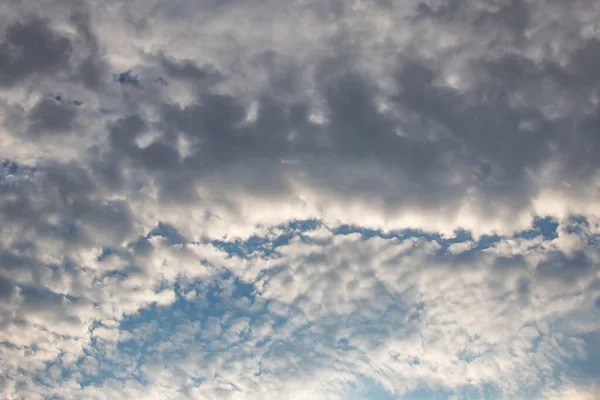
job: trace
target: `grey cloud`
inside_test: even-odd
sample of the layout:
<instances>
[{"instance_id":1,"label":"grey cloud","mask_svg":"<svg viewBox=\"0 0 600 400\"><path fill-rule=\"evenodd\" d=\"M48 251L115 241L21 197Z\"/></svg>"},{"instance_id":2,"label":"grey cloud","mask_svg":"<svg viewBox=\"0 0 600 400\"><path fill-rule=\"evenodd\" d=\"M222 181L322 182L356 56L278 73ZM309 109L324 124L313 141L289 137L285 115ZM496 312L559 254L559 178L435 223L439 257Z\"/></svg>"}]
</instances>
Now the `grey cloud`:
<instances>
[{"instance_id":1,"label":"grey cloud","mask_svg":"<svg viewBox=\"0 0 600 400\"><path fill-rule=\"evenodd\" d=\"M94 193L98 188L86 170L75 164L63 165L56 163L47 163L34 170L25 170L1 181L3 187L0 208L0 216L5 227L20 227L24 233L32 229L43 235L63 237L67 244L86 244L98 240L92 237L102 231L110 238L117 240L125 238L132 227L131 212L128 204L122 201L112 201L105 198L94 199ZM52 215L59 215L59 220L53 223L49 221ZM42 190L44 194L41 198L36 194L37 190ZM72 236L72 230L82 229ZM60 227L61 223L66 224L66 230Z\"/></svg>"},{"instance_id":2,"label":"grey cloud","mask_svg":"<svg viewBox=\"0 0 600 400\"><path fill-rule=\"evenodd\" d=\"M2 318L3 329L7 332L17 329L29 329L35 322L36 316L43 319L50 324L55 323L67 324L74 327L81 326L81 322L77 316L80 308L83 304L80 299L66 297L39 286L26 284L13 281L0 276L0 297L3 301L0 305L3 309L11 310L12 316L8 318ZM12 305L15 297L19 298L18 305Z\"/></svg>"},{"instance_id":3,"label":"grey cloud","mask_svg":"<svg viewBox=\"0 0 600 400\"><path fill-rule=\"evenodd\" d=\"M0 86L11 86L33 74L38 73L47 75L55 73L67 67L73 49L71 40L54 32L49 26L47 21L37 18L30 18L23 21L16 21L7 27L4 35L5 39L0 45Z\"/></svg>"},{"instance_id":4,"label":"grey cloud","mask_svg":"<svg viewBox=\"0 0 600 400\"><path fill-rule=\"evenodd\" d=\"M531 103L523 105L514 104L514 98L538 93L549 79L559 90L556 96L572 100L578 91L573 74L550 59L536 63L516 52L481 57L466 64L473 78L467 90L457 90L439 83L444 73L444 61L462 56L459 48L430 63L410 53L397 57L401 60L395 74L396 94L387 98L392 113L380 113L375 99L384 95L370 77L357 71L330 77L342 63L347 71L352 63L344 54L331 56L329 63L334 69L318 68L315 77L318 92L325 101L328 124L317 125L308 120L310 105L301 100L291 104L281 101L279 96L297 91L300 67L294 58L269 51L253 59L254 67L268 71L273 98L268 93L258 98L258 117L252 124L242 124L248 105L231 97L211 94L211 86L203 86L198 93L197 103L182 107L165 102L158 125L163 137L145 149L137 149L130 143L120 142L117 147L126 146L128 154L151 171L159 171L172 192L176 176L188 176L187 184L202 179L206 172L248 163L257 166L256 159L275 165L279 159L307 159L308 179L344 193L380 193L389 205L406 203L406 193L395 194L373 180L340 185L338 176L328 176L325 165L332 160L360 160L421 184L421 191L414 194L417 202L437 207L440 202L459 200L467 186L450 187L447 183L451 171L473 178L485 199L511 205L515 210L526 209L536 192L527 173L554 157L571 157L581 151L568 144L568 128L581 119L578 114L566 119L549 119L541 108ZM479 12L475 19L503 26L522 34L527 25L533 23L528 6L518 0ZM181 79L197 84L220 75L219 80L226 80L224 75L210 68L200 67L190 60L176 60L162 53L158 58L168 78ZM191 153L182 163L178 161L175 152L177 132L184 132L192 138ZM453 3L443 13L449 17L440 26L453 23ZM596 163L588 158L587 171L596 171ZM488 39L499 33L493 31L481 34ZM155 154L159 148L165 150L163 155ZM435 132L433 140L424 136ZM456 5L464 11L472 8ZM397 136L398 127L405 133ZM439 9L432 17L439 18ZM577 101L588 102L580 96ZM573 61L574 66L583 61Z\"/></svg>"},{"instance_id":5,"label":"grey cloud","mask_svg":"<svg viewBox=\"0 0 600 400\"><path fill-rule=\"evenodd\" d=\"M573 79L589 85L593 88L597 88L599 84L598 84L597 79L599 75L600 61L600 57L598 53L600 49L600 40L597 38L591 38L580 44L572 56L570 66Z\"/></svg>"},{"instance_id":6,"label":"grey cloud","mask_svg":"<svg viewBox=\"0 0 600 400\"><path fill-rule=\"evenodd\" d=\"M99 41L92 29L92 22L89 13L78 11L71 15L70 20L75 26L80 34L84 39L88 55L84 58L79 67L78 75L86 87L98 89L106 72L107 68L106 62L103 57L102 49Z\"/></svg>"},{"instance_id":7,"label":"grey cloud","mask_svg":"<svg viewBox=\"0 0 600 400\"><path fill-rule=\"evenodd\" d=\"M252 61L262 68L266 69L269 81L269 89L276 93L283 94L302 93L302 79L303 66L299 65L295 63L293 57L287 57L272 51L268 51L260 54Z\"/></svg>"},{"instance_id":8,"label":"grey cloud","mask_svg":"<svg viewBox=\"0 0 600 400\"><path fill-rule=\"evenodd\" d=\"M533 167L548 154L547 144L552 140L552 130L545 132L545 135L523 135L518 126L520 121L532 118L545 122L539 112L525 108L515 109L509 105L505 96L506 84L513 80L513 76L508 77L507 82L499 82L497 91L486 92L495 88L493 81L476 88L473 92L459 93L448 88L436 87L433 82L437 76L432 70L421 64L413 63L401 69L397 79L402 91L396 100L402 105L414 110L421 116L432 120L447 129L448 141L442 144L444 151L460 151L461 156L471 163L481 158L491 164L491 168L501 174L499 179L511 179L521 174L527 166Z\"/></svg>"},{"instance_id":9,"label":"grey cloud","mask_svg":"<svg viewBox=\"0 0 600 400\"><path fill-rule=\"evenodd\" d=\"M596 268L595 264L584 251L578 251L573 254L568 256L562 253L556 253L540 264L536 272L536 277L540 280L557 280L567 284L577 284L579 281L591 278Z\"/></svg>"},{"instance_id":10,"label":"grey cloud","mask_svg":"<svg viewBox=\"0 0 600 400\"><path fill-rule=\"evenodd\" d=\"M174 166L179 163L179 156L176 150L164 143L154 142L140 151L140 159L143 165L148 168L163 170L166 170Z\"/></svg>"},{"instance_id":11,"label":"grey cloud","mask_svg":"<svg viewBox=\"0 0 600 400\"><path fill-rule=\"evenodd\" d=\"M63 133L67 133L76 127L77 110L76 106L49 98L42 98L29 112L27 117L30 121L29 131L35 135L43 136L44 134Z\"/></svg>"},{"instance_id":12,"label":"grey cloud","mask_svg":"<svg viewBox=\"0 0 600 400\"><path fill-rule=\"evenodd\" d=\"M186 80L194 84L201 84L207 82L214 84L222 78L221 74L213 67L206 65L198 66L194 60L179 60L160 54L158 58L168 76L171 78Z\"/></svg>"},{"instance_id":13,"label":"grey cloud","mask_svg":"<svg viewBox=\"0 0 600 400\"><path fill-rule=\"evenodd\" d=\"M499 9L491 12L487 11L482 12L480 16L475 20L476 24L482 24L484 29L489 29L489 27L485 25L496 24L501 28L508 28L508 31L514 35L516 39L523 39L523 36L531 21L528 2L524 0L512 0L500 5Z\"/></svg>"},{"instance_id":14,"label":"grey cloud","mask_svg":"<svg viewBox=\"0 0 600 400\"><path fill-rule=\"evenodd\" d=\"M451 0L444 2L431 2L425 1L420 3L417 7L417 17L426 18L448 22L457 20L463 22L469 22L480 28L488 30L495 27L500 29L502 33L508 32L518 36L522 36L531 21L530 12L530 8L527 2L523 0L496 1L490 0L458 1Z\"/></svg>"},{"instance_id":15,"label":"grey cloud","mask_svg":"<svg viewBox=\"0 0 600 400\"><path fill-rule=\"evenodd\" d=\"M136 136L146 131L147 127L146 123L137 115L133 115L125 117L119 119L110 125L109 129L111 142L115 147L128 150L133 147Z\"/></svg>"},{"instance_id":16,"label":"grey cloud","mask_svg":"<svg viewBox=\"0 0 600 400\"><path fill-rule=\"evenodd\" d=\"M439 196L447 189L442 180L451 168L463 169L476 177L481 165L486 165L485 180L480 180L479 187L487 197L502 196L504 202L513 202L517 209L528 206L530 198L535 195L527 174L527 170L538 168L564 145L570 120L548 120L543 112L532 105L516 106L511 103L511 96L518 95L527 87L537 91L546 79L554 80L570 96L568 85L572 80L568 72L554 64L538 65L520 56L506 56L492 61L472 62L469 67L476 73L483 71L473 87L464 92L436 84L441 76L438 65L426 65L423 61L406 59L402 61L395 76L398 87L397 94L389 99L397 112L416 114L420 123L414 126L378 111L374 101L379 91L363 74L353 72L330 79L328 70L318 71L319 91L326 101L329 121L326 126L318 126L308 121L308 105L301 102L289 105L266 96L259 99L258 116L254 123L241 126L246 107L235 99L200 93L197 105L180 108L167 104L163 107L161 126L167 143L173 140L172 132L182 131L199 140L202 145L193 145L198 151L176 168L177 174L222 166L230 165L231 161L267 159L273 162L278 159L309 157L325 163L327 159L369 160L415 181L428 183L435 199L452 201L450 197ZM262 59L267 70L276 68L272 83L277 93L294 91L291 79L295 74L293 67L288 72L272 65L277 57L272 55ZM186 64L180 69L169 67L174 76L188 76L201 81L206 75ZM325 176L321 167L311 172L317 181L321 175L332 188L336 185ZM439 130L433 141L423 136L423 130ZM398 127L409 133L408 137L395 134ZM174 154L168 157L170 166L176 165ZM574 150L565 148L564 156L568 156ZM145 166L154 157L145 156ZM143 151L136 151L137 157L142 157ZM362 185L353 185L359 192ZM421 200L428 194L421 192ZM365 192L378 191L376 187ZM293 140L287 136L294 132Z\"/></svg>"},{"instance_id":17,"label":"grey cloud","mask_svg":"<svg viewBox=\"0 0 600 400\"><path fill-rule=\"evenodd\" d=\"M113 153L107 154L103 149L96 147L92 147L88 151L91 169L99 184L104 186L111 190L118 191L123 189L126 182L123 167L120 163L121 160L118 154Z\"/></svg>"}]
</instances>

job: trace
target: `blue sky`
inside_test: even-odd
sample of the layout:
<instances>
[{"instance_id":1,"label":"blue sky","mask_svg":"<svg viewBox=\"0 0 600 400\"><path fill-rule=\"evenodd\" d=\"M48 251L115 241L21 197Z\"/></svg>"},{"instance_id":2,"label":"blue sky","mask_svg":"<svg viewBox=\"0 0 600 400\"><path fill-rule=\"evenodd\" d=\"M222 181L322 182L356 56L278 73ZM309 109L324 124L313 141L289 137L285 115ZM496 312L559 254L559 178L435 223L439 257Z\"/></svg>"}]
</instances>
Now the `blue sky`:
<instances>
[{"instance_id":1,"label":"blue sky","mask_svg":"<svg viewBox=\"0 0 600 400\"><path fill-rule=\"evenodd\" d=\"M383 0L195 1L127 0L65 2L24 0L0 5L0 398L47 400L191 399L214 400L467 400L590 400L600 398L600 123L599 3L592 0L557 2L539 0L391 1Z\"/></svg>"}]
</instances>

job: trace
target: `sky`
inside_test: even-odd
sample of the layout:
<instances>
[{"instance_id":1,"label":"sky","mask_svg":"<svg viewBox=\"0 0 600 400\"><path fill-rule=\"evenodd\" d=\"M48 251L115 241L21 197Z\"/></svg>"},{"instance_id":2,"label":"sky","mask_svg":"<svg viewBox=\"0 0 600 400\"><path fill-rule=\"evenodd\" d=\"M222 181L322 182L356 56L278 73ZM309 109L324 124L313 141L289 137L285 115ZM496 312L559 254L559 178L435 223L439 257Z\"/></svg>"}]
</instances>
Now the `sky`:
<instances>
[{"instance_id":1,"label":"sky","mask_svg":"<svg viewBox=\"0 0 600 400\"><path fill-rule=\"evenodd\" d=\"M67 400L163 400L446 400L594 400L600 398L600 2L591 0L44 0L5 0L0 3L0 399Z\"/></svg>"}]
</instances>

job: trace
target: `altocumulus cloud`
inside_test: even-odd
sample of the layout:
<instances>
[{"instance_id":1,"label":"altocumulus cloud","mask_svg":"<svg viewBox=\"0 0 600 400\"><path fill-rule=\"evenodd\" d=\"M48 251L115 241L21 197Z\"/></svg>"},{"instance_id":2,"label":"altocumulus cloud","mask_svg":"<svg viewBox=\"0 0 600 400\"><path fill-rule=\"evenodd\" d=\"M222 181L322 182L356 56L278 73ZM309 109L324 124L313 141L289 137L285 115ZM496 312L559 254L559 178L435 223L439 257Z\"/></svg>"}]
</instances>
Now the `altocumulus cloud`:
<instances>
[{"instance_id":1,"label":"altocumulus cloud","mask_svg":"<svg viewBox=\"0 0 600 400\"><path fill-rule=\"evenodd\" d=\"M4 399L558 399L597 399L600 394L600 3L592 0L485 0L167 1L44 1L23 0L0 3L0 397Z\"/></svg>"}]
</instances>

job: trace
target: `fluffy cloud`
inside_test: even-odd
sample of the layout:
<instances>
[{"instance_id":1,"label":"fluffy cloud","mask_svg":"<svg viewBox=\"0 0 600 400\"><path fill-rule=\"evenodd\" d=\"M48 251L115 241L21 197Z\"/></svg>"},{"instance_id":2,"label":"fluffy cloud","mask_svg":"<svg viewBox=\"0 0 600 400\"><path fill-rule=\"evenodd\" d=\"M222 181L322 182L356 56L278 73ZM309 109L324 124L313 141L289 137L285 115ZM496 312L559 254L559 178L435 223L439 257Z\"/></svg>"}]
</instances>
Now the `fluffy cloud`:
<instances>
[{"instance_id":1,"label":"fluffy cloud","mask_svg":"<svg viewBox=\"0 0 600 400\"><path fill-rule=\"evenodd\" d=\"M460 252L451 241L423 236L344 234L321 225L317 229L283 230L287 234L264 241L275 246L271 251L258 250L244 258L215 249L214 245L171 244L164 238L150 239L152 248L134 257L142 261L145 279L154 277L155 294L147 295L135 290L136 272L121 278L120 293L106 294L104 313L121 311L111 319L99 312L88 333L70 332L74 340L79 334L81 345L44 357L42 352L30 368L43 378L30 382L32 391L68 398L115 398L117 392L147 398L273 398L343 398L353 392L362 393L366 381L374 382L393 396L411 395L423 386L452 395L463 395L470 390L482 397L491 390L510 396L555 396L571 390L586 396L586 390L563 386L586 372L578 366L594 351L598 312L598 249L594 244L572 253L562 252L562 225L555 239L525 234L485 244L484 239ZM588 243L597 239L586 225L571 223L571 234ZM67 345L65 333L47 348ZM30 309L27 314L31 324L43 324ZM53 375L53 365L61 366L58 378ZM102 286L107 289L112 285L106 280ZM176 295L168 288L176 285Z\"/></svg>"},{"instance_id":2,"label":"fluffy cloud","mask_svg":"<svg viewBox=\"0 0 600 400\"><path fill-rule=\"evenodd\" d=\"M596 394L590 358L597 352L599 294L599 189L599 5L593 1L406 1L397 4L384 0L257 2L172 1L46 2L43 7L30 0L0 4L0 159L0 392L6 398L282 398L345 398L378 389L392 396L426 396L516 397L584 397Z\"/></svg>"}]
</instances>

